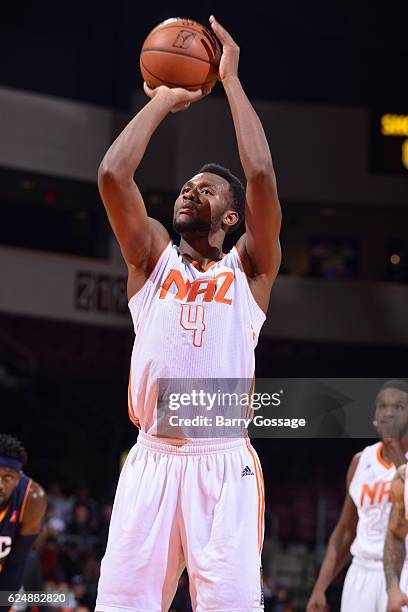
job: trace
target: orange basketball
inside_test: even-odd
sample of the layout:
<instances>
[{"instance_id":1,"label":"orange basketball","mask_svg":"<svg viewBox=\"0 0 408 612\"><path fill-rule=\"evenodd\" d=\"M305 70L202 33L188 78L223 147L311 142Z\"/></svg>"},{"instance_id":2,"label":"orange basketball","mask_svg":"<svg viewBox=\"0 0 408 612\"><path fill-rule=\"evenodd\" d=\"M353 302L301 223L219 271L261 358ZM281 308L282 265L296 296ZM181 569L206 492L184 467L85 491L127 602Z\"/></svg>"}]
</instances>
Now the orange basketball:
<instances>
[{"instance_id":1,"label":"orange basketball","mask_svg":"<svg viewBox=\"0 0 408 612\"><path fill-rule=\"evenodd\" d=\"M190 90L200 89L204 86L213 88L217 80L218 68L221 56L221 51L217 40L211 31L199 23L190 19L172 18L161 23L151 31L144 42L140 56L140 67L143 78L150 88L154 88L163 85L173 88L180 87Z\"/></svg>"}]
</instances>

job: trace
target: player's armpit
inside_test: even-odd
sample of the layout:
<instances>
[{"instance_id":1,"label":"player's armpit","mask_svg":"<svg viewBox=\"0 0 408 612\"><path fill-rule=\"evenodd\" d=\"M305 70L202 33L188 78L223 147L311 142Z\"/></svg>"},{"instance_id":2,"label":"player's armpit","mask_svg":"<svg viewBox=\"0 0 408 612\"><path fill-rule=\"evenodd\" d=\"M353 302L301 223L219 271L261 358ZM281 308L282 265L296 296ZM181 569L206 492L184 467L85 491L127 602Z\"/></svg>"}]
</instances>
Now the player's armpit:
<instances>
[{"instance_id":1,"label":"player's armpit","mask_svg":"<svg viewBox=\"0 0 408 612\"><path fill-rule=\"evenodd\" d=\"M32 482L28 495L20 530L20 535L37 535L40 531L47 507L47 498L45 493L41 486L38 483Z\"/></svg>"}]
</instances>

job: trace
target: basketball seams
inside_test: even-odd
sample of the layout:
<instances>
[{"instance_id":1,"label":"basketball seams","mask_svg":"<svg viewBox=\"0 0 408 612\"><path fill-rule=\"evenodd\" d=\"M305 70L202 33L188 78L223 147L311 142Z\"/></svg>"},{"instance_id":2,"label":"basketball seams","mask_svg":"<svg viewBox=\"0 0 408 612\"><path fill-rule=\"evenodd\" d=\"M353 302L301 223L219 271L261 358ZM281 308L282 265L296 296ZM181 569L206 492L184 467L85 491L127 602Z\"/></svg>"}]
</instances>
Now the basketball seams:
<instances>
[{"instance_id":1,"label":"basketball seams","mask_svg":"<svg viewBox=\"0 0 408 612\"><path fill-rule=\"evenodd\" d=\"M167 85L167 84L175 87L188 88L194 88L198 89L202 87L205 85L212 83L212 80L205 81L204 83L193 84L189 84L183 85L185 84L175 83L170 81L166 81L162 79L149 70L141 59L141 63L145 71L148 73L162 84ZM214 75L214 82L216 79L216 75Z\"/></svg>"},{"instance_id":2,"label":"basketball seams","mask_svg":"<svg viewBox=\"0 0 408 612\"><path fill-rule=\"evenodd\" d=\"M181 26L185 27L189 27L197 33L204 35L214 43L215 38L208 29L203 26L199 27L199 24L194 24L188 26L180 23L176 24L168 25L164 28L162 27L165 22L164 22L152 30L147 38L152 34L157 32L157 30L164 30L176 28L180 28ZM199 32L196 31L199 30Z\"/></svg>"},{"instance_id":3,"label":"basketball seams","mask_svg":"<svg viewBox=\"0 0 408 612\"><path fill-rule=\"evenodd\" d=\"M188 57L192 59L206 63L215 68L218 68L218 65L208 60L192 55L189 54L176 51L172 51L164 49L157 48L153 48L149 47L150 48L143 49L141 54L143 57L143 53L148 52L154 51L155 52L166 53L172 55L176 55L184 57Z\"/></svg>"},{"instance_id":4,"label":"basketball seams","mask_svg":"<svg viewBox=\"0 0 408 612\"><path fill-rule=\"evenodd\" d=\"M139 57L141 71L145 81L156 81L156 85L162 84L171 87L181 87L193 90L209 85L213 88L218 78L218 69L221 51L217 39L213 36L211 31L198 22L173 17L171 20L166 20L154 28L144 41ZM156 86L150 82L151 87Z\"/></svg>"}]
</instances>

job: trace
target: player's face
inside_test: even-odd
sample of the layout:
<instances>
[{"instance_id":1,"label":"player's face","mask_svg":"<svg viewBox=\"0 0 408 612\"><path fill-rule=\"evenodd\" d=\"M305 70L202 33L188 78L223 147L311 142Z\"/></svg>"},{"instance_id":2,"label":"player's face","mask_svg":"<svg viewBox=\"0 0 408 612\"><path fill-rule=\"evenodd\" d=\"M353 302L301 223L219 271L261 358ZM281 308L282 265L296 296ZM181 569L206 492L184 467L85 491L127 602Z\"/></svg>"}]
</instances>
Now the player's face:
<instances>
[{"instance_id":1,"label":"player's face","mask_svg":"<svg viewBox=\"0 0 408 612\"><path fill-rule=\"evenodd\" d=\"M392 437L399 438L406 433L408 422L408 394L397 389L388 388L382 391L378 396L376 402L376 407L375 418L377 422L377 426L378 432L381 437Z\"/></svg>"},{"instance_id":2,"label":"player's face","mask_svg":"<svg viewBox=\"0 0 408 612\"><path fill-rule=\"evenodd\" d=\"M5 467L0 467L0 507L7 503L13 492L15 488L18 484L20 479L20 473L13 469Z\"/></svg>"},{"instance_id":3,"label":"player's face","mask_svg":"<svg viewBox=\"0 0 408 612\"><path fill-rule=\"evenodd\" d=\"M204 172L196 175L184 184L176 201L174 209L173 224L175 230L180 234L191 232L203 233L218 228L228 215L236 215L234 209L230 208L232 197L228 181L218 175Z\"/></svg>"}]
</instances>

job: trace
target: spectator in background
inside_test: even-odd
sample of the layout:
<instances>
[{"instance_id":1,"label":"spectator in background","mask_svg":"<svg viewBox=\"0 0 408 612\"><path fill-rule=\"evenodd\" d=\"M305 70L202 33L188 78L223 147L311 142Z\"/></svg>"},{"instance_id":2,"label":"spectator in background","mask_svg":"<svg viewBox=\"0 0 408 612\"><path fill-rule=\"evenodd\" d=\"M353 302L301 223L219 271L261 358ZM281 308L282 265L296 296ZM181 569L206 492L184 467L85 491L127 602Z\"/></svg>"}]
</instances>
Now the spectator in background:
<instances>
[{"instance_id":1,"label":"spectator in background","mask_svg":"<svg viewBox=\"0 0 408 612\"><path fill-rule=\"evenodd\" d=\"M105 503L102 508L101 516L100 520L99 535L100 539L99 552L101 558L105 552L108 537L109 527L112 511L112 503Z\"/></svg>"},{"instance_id":2,"label":"spectator in background","mask_svg":"<svg viewBox=\"0 0 408 612\"><path fill-rule=\"evenodd\" d=\"M48 528L47 532L47 536L40 553L40 558L42 567L43 577L45 581L59 581L62 576L62 572L60 562L60 545L58 539L58 534Z\"/></svg>"},{"instance_id":3,"label":"spectator in background","mask_svg":"<svg viewBox=\"0 0 408 612\"><path fill-rule=\"evenodd\" d=\"M88 485L84 484L78 488L76 496L74 502L73 506L78 506L76 505L82 504L86 505L90 514L91 519L95 526L99 521L99 517L100 511L98 503L91 497Z\"/></svg>"},{"instance_id":4,"label":"spectator in background","mask_svg":"<svg viewBox=\"0 0 408 612\"><path fill-rule=\"evenodd\" d=\"M96 518L91 513L88 505L83 502L77 502L74 507L72 520L67 527L66 534L66 541L75 543L80 553L83 554L97 544L99 540L97 532L97 525Z\"/></svg>"},{"instance_id":5,"label":"spectator in background","mask_svg":"<svg viewBox=\"0 0 408 612\"><path fill-rule=\"evenodd\" d=\"M95 603L95 599L88 592L87 587L84 579L81 575L77 575L72 578L71 582L71 586L73 593L77 606L85 607L89 609L93 608Z\"/></svg>"},{"instance_id":6,"label":"spectator in background","mask_svg":"<svg viewBox=\"0 0 408 612\"><path fill-rule=\"evenodd\" d=\"M55 525L51 525L60 531L64 529L71 515L74 502L74 498L68 498L63 494L61 484L58 482L53 482L48 491L49 510L48 515L55 521Z\"/></svg>"}]
</instances>

